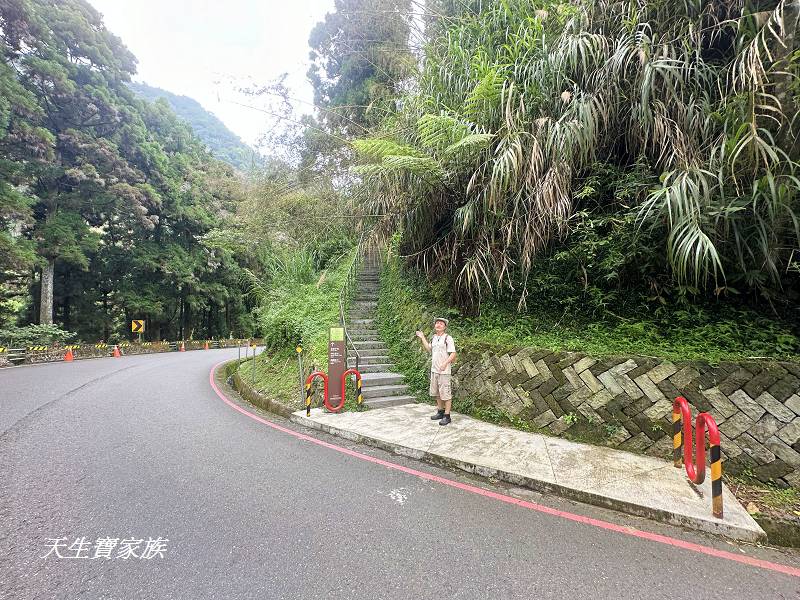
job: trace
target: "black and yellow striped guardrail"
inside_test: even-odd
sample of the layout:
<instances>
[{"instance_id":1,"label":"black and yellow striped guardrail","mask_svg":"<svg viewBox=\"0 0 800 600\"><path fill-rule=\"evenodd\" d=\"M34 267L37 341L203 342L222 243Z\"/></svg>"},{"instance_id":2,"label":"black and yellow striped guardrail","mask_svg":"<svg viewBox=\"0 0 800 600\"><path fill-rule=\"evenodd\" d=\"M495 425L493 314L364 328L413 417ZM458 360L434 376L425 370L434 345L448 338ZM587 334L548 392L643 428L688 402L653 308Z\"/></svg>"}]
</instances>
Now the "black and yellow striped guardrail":
<instances>
[{"instance_id":1,"label":"black and yellow striped guardrail","mask_svg":"<svg viewBox=\"0 0 800 600\"><path fill-rule=\"evenodd\" d=\"M65 353L83 350L83 358L100 356L100 351L110 350L115 345L102 342L94 343L59 345L33 345L17 348L0 345L0 353L3 357L3 365L11 363L37 362L63 360ZM158 341L138 343L127 341L116 344L119 349L151 348L158 352L168 351L170 348L179 349L181 342ZM252 338L248 340L244 339L238 340L233 339L207 340L209 347L221 348L250 343L254 345L258 344L260 340ZM185 345L186 349L200 349L204 347L204 340L186 340Z\"/></svg>"}]
</instances>

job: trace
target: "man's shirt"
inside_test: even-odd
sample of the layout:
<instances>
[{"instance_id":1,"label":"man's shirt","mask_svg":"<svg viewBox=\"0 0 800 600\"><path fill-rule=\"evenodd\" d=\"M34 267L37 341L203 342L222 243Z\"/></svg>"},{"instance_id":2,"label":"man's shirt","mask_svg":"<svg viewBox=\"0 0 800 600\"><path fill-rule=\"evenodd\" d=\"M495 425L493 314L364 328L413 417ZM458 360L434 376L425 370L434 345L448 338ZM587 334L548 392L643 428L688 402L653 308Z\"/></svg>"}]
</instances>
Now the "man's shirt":
<instances>
[{"instance_id":1,"label":"man's shirt","mask_svg":"<svg viewBox=\"0 0 800 600\"><path fill-rule=\"evenodd\" d=\"M431 369L432 373L450 375L452 365L448 363L446 367L442 370L437 369L437 366L443 363L447 360L449 354L456 352L456 350L453 338L448 334L440 336L436 335L432 336L431 345L432 360Z\"/></svg>"}]
</instances>

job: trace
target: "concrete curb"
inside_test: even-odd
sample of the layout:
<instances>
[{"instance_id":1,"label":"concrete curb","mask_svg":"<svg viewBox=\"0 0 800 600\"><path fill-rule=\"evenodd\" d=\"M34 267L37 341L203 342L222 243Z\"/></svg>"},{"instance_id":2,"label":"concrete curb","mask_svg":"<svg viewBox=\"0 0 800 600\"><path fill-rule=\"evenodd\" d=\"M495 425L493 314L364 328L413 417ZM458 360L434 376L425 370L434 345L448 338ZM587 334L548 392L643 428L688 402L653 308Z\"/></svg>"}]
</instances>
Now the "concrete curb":
<instances>
[{"instance_id":1,"label":"concrete curb","mask_svg":"<svg viewBox=\"0 0 800 600\"><path fill-rule=\"evenodd\" d=\"M612 509L629 514L727 537L733 539L751 542L764 542L767 536L764 531L754 522L756 528L748 529L724 522L699 519L635 503L607 497L590 492L497 469L463 461L378 438L357 433L326 424L319 423L296 412L289 417L292 422L355 442L373 446L399 455L424 461L439 466L452 467L484 477L492 477L519 486L546 493L554 494L585 503Z\"/></svg>"}]
</instances>

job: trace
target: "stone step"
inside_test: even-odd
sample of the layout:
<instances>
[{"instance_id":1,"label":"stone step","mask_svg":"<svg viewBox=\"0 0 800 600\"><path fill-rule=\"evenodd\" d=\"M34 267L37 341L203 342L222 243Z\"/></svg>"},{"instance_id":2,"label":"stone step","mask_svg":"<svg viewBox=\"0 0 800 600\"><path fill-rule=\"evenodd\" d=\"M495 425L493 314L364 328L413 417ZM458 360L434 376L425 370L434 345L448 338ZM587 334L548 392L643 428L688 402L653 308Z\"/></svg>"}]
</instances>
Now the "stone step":
<instances>
[{"instance_id":1,"label":"stone step","mask_svg":"<svg viewBox=\"0 0 800 600\"><path fill-rule=\"evenodd\" d=\"M404 384L394 384L390 385L363 386L362 390L363 399L393 396L405 395L408 390L408 386Z\"/></svg>"},{"instance_id":2,"label":"stone step","mask_svg":"<svg viewBox=\"0 0 800 600\"><path fill-rule=\"evenodd\" d=\"M364 373L362 379L363 388L365 389L380 386L387 386L403 384L404 379L401 374L389 372L380 372L378 373Z\"/></svg>"},{"instance_id":3,"label":"stone step","mask_svg":"<svg viewBox=\"0 0 800 600\"><path fill-rule=\"evenodd\" d=\"M376 336L380 335L378 330L373 328L366 328L362 326L353 326L348 323L347 329L351 336L355 335L364 336Z\"/></svg>"},{"instance_id":4,"label":"stone step","mask_svg":"<svg viewBox=\"0 0 800 600\"><path fill-rule=\"evenodd\" d=\"M362 353L359 361L360 365L368 365L385 364L390 362L389 356L385 355L371 356L364 356ZM355 366L355 354L351 352L348 357L348 366L353 367Z\"/></svg>"},{"instance_id":5,"label":"stone step","mask_svg":"<svg viewBox=\"0 0 800 600\"><path fill-rule=\"evenodd\" d=\"M348 327L347 329L351 339L362 338L366 339L370 337L379 337L380 334L378 332L369 330L361 330Z\"/></svg>"},{"instance_id":6,"label":"stone step","mask_svg":"<svg viewBox=\"0 0 800 600\"><path fill-rule=\"evenodd\" d=\"M374 324L375 320L374 318L371 318L367 319L353 319L349 321L347 321L353 325L359 325L370 326Z\"/></svg>"},{"instance_id":7,"label":"stone step","mask_svg":"<svg viewBox=\"0 0 800 600\"><path fill-rule=\"evenodd\" d=\"M388 351L385 347L383 348L367 348L365 349L357 348L358 354L362 359L366 358L383 357L387 356Z\"/></svg>"},{"instance_id":8,"label":"stone step","mask_svg":"<svg viewBox=\"0 0 800 600\"><path fill-rule=\"evenodd\" d=\"M350 339L354 342L379 342L383 343L379 335L375 334L360 334L349 331Z\"/></svg>"},{"instance_id":9,"label":"stone step","mask_svg":"<svg viewBox=\"0 0 800 600\"><path fill-rule=\"evenodd\" d=\"M412 403L416 403L416 398L408 395L401 395L399 396L395 396L379 397L367 399L364 400L364 404L371 409L383 408L393 406Z\"/></svg>"},{"instance_id":10,"label":"stone step","mask_svg":"<svg viewBox=\"0 0 800 600\"><path fill-rule=\"evenodd\" d=\"M386 344L382 341L378 340L361 341L357 341L353 340L353 345L360 353L362 350L377 349L381 349L386 350L387 348Z\"/></svg>"},{"instance_id":11,"label":"stone step","mask_svg":"<svg viewBox=\"0 0 800 600\"><path fill-rule=\"evenodd\" d=\"M388 363L383 363L379 364L359 364L359 370L362 374L371 373L381 373L392 372L396 368L394 364ZM348 361L348 368L355 368L355 361Z\"/></svg>"}]
</instances>

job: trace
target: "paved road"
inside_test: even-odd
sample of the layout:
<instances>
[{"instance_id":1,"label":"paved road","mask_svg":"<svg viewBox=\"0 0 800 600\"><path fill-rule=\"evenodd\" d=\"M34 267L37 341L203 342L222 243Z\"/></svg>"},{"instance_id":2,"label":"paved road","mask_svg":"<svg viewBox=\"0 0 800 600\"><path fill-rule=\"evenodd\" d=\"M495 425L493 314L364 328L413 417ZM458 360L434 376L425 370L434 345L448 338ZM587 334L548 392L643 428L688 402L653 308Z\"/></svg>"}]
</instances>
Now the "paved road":
<instances>
[{"instance_id":1,"label":"paved road","mask_svg":"<svg viewBox=\"0 0 800 600\"><path fill-rule=\"evenodd\" d=\"M222 402L209 385L209 371L216 362L236 356L235 349L82 361L0 370L0 598L44 598L260 598L474 598L478 599L603 598L800 598L800 578L614 532L519 507L367 462L273 429L238 412ZM800 566L797 554L731 544L602 510L528 493L539 503L796 567ZM42 558L56 537L70 545L83 536L96 553L98 538L168 538L164 557L121 559L116 548L110 559ZM366 448L351 446L367 454L455 480L467 477ZM500 490L525 495L524 490Z\"/></svg>"}]
</instances>

